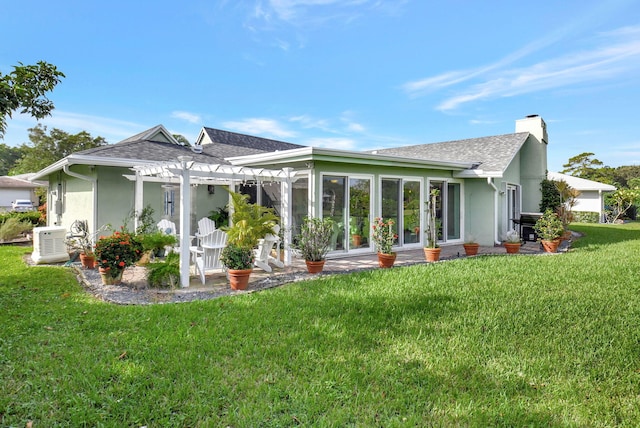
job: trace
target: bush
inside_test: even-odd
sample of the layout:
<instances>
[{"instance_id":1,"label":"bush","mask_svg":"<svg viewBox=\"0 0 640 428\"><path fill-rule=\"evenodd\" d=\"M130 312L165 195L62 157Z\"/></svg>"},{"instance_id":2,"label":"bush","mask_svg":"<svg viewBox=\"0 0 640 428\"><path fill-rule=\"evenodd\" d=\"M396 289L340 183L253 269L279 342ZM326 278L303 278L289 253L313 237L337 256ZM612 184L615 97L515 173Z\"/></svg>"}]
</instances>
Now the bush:
<instances>
[{"instance_id":1,"label":"bush","mask_svg":"<svg viewBox=\"0 0 640 428\"><path fill-rule=\"evenodd\" d=\"M163 287L167 286L173 289L179 283L180 277L180 268L179 263L180 257L178 253L170 252L167 256L164 262L160 262L150 263L147 267L149 271L148 276L148 281L151 286Z\"/></svg>"},{"instance_id":2,"label":"bush","mask_svg":"<svg viewBox=\"0 0 640 428\"><path fill-rule=\"evenodd\" d=\"M600 215L595 212L577 211L573 211L573 222L582 223L599 223Z\"/></svg>"},{"instance_id":3,"label":"bush","mask_svg":"<svg viewBox=\"0 0 640 428\"><path fill-rule=\"evenodd\" d=\"M20 220L17 216L13 216L8 218L0 227L0 241L6 241L14 239L20 236L24 232L29 231L33 229L33 224L27 220Z\"/></svg>"},{"instance_id":4,"label":"bush","mask_svg":"<svg viewBox=\"0 0 640 428\"><path fill-rule=\"evenodd\" d=\"M42 225L40 212L35 211L28 212L10 212L0 213L0 225L4 224L8 219L12 218L16 218L20 221L27 221L35 226Z\"/></svg>"}]
</instances>

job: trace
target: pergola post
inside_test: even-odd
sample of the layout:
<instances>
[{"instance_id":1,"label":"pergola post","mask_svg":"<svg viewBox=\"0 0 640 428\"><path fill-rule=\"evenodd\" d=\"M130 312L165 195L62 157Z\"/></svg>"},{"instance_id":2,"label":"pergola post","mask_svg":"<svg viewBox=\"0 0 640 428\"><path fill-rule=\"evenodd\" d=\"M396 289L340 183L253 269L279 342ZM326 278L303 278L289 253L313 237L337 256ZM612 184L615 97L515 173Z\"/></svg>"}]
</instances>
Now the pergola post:
<instances>
[{"instance_id":1,"label":"pergola post","mask_svg":"<svg viewBox=\"0 0 640 428\"><path fill-rule=\"evenodd\" d=\"M143 178L139 172L140 171L136 171L135 181L134 200L134 230L137 231L140 225L139 222L139 217L143 209L143 187L144 183Z\"/></svg>"},{"instance_id":2,"label":"pergola post","mask_svg":"<svg viewBox=\"0 0 640 428\"><path fill-rule=\"evenodd\" d=\"M190 201L191 197L190 174L189 170L193 163L190 156L181 156L177 159L180 161L180 253L180 281L181 287L189 287L190 283L189 276L190 278L190 229L191 205Z\"/></svg>"},{"instance_id":3,"label":"pergola post","mask_svg":"<svg viewBox=\"0 0 640 428\"><path fill-rule=\"evenodd\" d=\"M281 220L282 224L284 241L283 245L284 251L284 262L285 266L291 266L291 254L290 245L292 241L292 178L293 168L284 168L285 177L281 182L281 211L282 215Z\"/></svg>"}]
</instances>

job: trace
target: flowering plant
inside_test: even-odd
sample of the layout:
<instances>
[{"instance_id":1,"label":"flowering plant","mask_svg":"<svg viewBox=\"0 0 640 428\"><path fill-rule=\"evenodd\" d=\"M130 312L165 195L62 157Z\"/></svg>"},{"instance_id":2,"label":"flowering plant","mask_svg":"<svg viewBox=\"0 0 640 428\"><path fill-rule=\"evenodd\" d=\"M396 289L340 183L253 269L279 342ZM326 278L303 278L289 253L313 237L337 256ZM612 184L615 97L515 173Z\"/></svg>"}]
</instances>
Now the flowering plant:
<instances>
[{"instance_id":1,"label":"flowering plant","mask_svg":"<svg viewBox=\"0 0 640 428\"><path fill-rule=\"evenodd\" d=\"M392 247L398 236L393 230L394 221L390 219L385 222L382 218L376 217L372 226L373 230L373 239L377 248L378 252L385 254L393 254Z\"/></svg>"},{"instance_id":2,"label":"flowering plant","mask_svg":"<svg viewBox=\"0 0 640 428\"><path fill-rule=\"evenodd\" d=\"M95 247L95 251L98 267L110 270L110 274L115 277L125 268L134 264L140 259L143 253L143 247L136 237L125 231L120 232L116 231L110 236L101 236L97 242Z\"/></svg>"}]
</instances>

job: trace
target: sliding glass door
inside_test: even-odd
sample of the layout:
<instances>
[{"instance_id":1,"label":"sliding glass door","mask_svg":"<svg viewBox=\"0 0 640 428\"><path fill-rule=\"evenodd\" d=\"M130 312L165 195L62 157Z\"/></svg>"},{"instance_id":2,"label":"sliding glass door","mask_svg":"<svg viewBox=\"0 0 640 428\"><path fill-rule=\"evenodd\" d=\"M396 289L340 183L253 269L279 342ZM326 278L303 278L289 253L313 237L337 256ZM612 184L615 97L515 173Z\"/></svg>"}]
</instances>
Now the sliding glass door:
<instances>
[{"instance_id":1,"label":"sliding glass door","mask_svg":"<svg viewBox=\"0 0 640 428\"><path fill-rule=\"evenodd\" d=\"M352 176L326 175L322 179L322 218L328 217L333 219L335 224L331 242L331 250L349 251L361 248L370 248L371 193L371 178Z\"/></svg>"},{"instance_id":2,"label":"sliding glass door","mask_svg":"<svg viewBox=\"0 0 640 428\"><path fill-rule=\"evenodd\" d=\"M386 220L389 219L393 220L396 226L395 231L398 235L396 245L401 246L409 244L417 244L421 242L421 182L417 180L398 178L383 178L381 181L381 217Z\"/></svg>"},{"instance_id":3,"label":"sliding glass door","mask_svg":"<svg viewBox=\"0 0 640 428\"><path fill-rule=\"evenodd\" d=\"M436 202L436 216L438 220L438 239L441 243L450 240L459 240L461 237L461 187L460 183L447 182L441 181L430 181L430 190L435 189L439 190L438 196Z\"/></svg>"}]
</instances>

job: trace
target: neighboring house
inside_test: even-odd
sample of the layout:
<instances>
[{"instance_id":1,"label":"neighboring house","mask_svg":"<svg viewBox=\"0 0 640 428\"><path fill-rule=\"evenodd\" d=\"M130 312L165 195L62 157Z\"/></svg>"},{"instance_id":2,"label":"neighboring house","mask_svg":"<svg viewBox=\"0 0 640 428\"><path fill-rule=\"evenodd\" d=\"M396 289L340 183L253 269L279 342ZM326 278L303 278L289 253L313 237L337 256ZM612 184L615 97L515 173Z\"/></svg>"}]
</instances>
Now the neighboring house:
<instances>
[{"instance_id":1,"label":"neighboring house","mask_svg":"<svg viewBox=\"0 0 640 428\"><path fill-rule=\"evenodd\" d=\"M572 210L575 212L592 212L598 214L599 222L606 222L605 207L604 200L606 192L613 192L617 190L615 186L568 175L555 172L548 172L547 179L555 181L565 181L570 187L579 191L580 195L576 198L576 202Z\"/></svg>"},{"instance_id":2,"label":"neighboring house","mask_svg":"<svg viewBox=\"0 0 640 428\"><path fill-rule=\"evenodd\" d=\"M18 200L28 200L32 201L33 205L37 207L39 204L35 191L37 188L46 186L46 183L40 182L33 182L29 179L35 175L33 174L20 174L22 175L10 176L0 176L0 211L10 211L12 207L12 202Z\"/></svg>"},{"instance_id":3,"label":"neighboring house","mask_svg":"<svg viewBox=\"0 0 640 428\"><path fill-rule=\"evenodd\" d=\"M530 116L516 122L516 133L503 135L364 152L308 147L203 127L194 146L181 145L161 125L116 144L75 153L38 172L36 177L50 181L50 223L67 227L76 219L88 219L92 230L106 223L118 226L130 211L150 204L155 209L155 215L177 220L181 189L190 196L190 227L192 231L198 219L228 202L228 195L218 187L226 184L251 195L252 199L266 206L273 206L282 217L286 237L295 232L306 215L332 217L336 225L332 239L333 256L376 251L370 240L370 226L375 217L393 218L398 229L397 250L420 248L424 243L425 205L430 189L439 188L438 213L441 224L440 245L461 243L472 233L483 246L498 243L523 211L537 211L541 199L540 184L546 176L548 139L545 122L538 116ZM180 173L189 175L191 180L181 179L193 186L181 187ZM182 169L175 166L179 156L189 156L192 163L183 158ZM162 167L171 161L172 167Z\"/></svg>"}]
</instances>

